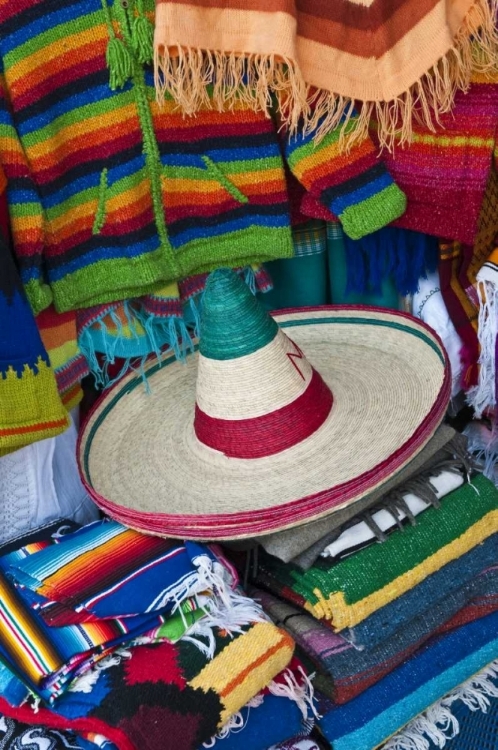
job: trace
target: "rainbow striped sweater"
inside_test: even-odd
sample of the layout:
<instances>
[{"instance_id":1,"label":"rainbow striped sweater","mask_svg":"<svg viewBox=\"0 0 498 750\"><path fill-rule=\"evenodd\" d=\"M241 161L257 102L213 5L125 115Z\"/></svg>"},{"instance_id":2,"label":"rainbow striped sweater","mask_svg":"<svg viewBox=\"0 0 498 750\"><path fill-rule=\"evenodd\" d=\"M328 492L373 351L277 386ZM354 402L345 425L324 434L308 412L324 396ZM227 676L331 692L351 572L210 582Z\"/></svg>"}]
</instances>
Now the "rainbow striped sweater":
<instances>
[{"instance_id":1,"label":"rainbow striped sweater","mask_svg":"<svg viewBox=\"0 0 498 750\"><path fill-rule=\"evenodd\" d=\"M15 250L28 297L36 314L53 302L58 312L144 295L171 282L221 266L243 266L292 255L289 211L281 148L275 124L262 113L253 113L241 102L230 112L217 112L208 100L195 118L184 118L171 99L160 109L156 103L152 67L154 0L0 0L0 157L9 181L8 196ZM333 145L310 156L308 147L293 155L289 165L320 198L323 175L335 175L323 184L340 194L344 175L334 167L339 154ZM346 191L350 198L338 208L339 217L346 215L345 228L352 227L365 204L365 181L371 188L368 198L386 188L367 175L361 192L350 178L365 170L365 160L351 152ZM381 195L383 224L395 219L404 210L403 196L385 173L398 202ZM363 233L377 229L378 217L370 229L368 209L359 229Z\"/></svg>"}]
</instances>

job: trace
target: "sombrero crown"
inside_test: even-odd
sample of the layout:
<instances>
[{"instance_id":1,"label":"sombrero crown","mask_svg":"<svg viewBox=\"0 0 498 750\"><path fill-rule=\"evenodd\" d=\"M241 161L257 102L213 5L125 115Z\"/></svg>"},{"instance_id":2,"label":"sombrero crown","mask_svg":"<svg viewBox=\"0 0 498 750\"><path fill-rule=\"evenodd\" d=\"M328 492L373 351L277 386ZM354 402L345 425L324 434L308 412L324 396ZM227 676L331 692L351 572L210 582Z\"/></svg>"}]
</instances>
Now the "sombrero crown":
<instances>
[{"instance_id":1,"label":"sombrero crown","mask_svg":"<svg viewBox=\"0 0 498 750\"><path fill-rule=\"evenodd\" d=\"M402 313L366 307L327 307L286 311L270 316L233 271L221 270L209 276L204 297L199 350L182 364L172 357L163 361L152 360L145 369L151 392L146 394L140 374L129 373L97 404L81 434L79 456L83 480L97 503L111 516L132 527L165 536L206 540L251 537L291 527L329 514L378 489L410 461L430 439L445 414L452 382L446 356L438 337L420 321Z\"/></svg>"},{"instance_id":2,"label":"sombrero crown","mask_svg":"<svg viewBox=\"0 0 498 750\"><path fill-rule=\"evenodd\" d=\"M229 269L222 269L209 276L205 291L200 341L194 427L197 438L204 444L230 457L248 459L269 456L291 447L312 435L323 423L330 413L333 401L331 390L308 361L300 348L282 330L251 293L245 283Z\"/></svg>"}]
</instances>

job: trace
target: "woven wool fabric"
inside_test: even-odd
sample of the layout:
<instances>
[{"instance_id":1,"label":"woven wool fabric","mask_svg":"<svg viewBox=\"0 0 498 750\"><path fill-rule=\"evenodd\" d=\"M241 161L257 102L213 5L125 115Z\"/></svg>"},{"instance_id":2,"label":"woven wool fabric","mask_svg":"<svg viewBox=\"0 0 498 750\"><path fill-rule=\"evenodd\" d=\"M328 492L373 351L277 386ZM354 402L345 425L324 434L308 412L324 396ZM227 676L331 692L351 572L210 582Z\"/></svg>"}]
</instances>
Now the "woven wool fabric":
<instances>
[{"instance_id":1,"label":"woven wool fabric","mask_svg":"<svg viewBox=\"0 0 498 750\"><path fill-rule=\"evenodd\" d=\"M58 546L55 542L63 542L64 537L51 535L52 528L48 528L29 536L24 542L20 541L22 548L0 557L0 583L1 595L0 618L0 654L2 659L24 683L30 690L48 702L61 694L72 680L124 643L129 643L139 636L148 641L165 638L176 640L198 619L199 609L195 601L184 599L183 614L171 618L155 613L134 617L109 619L58 627L49 627L37 611L40 601L26 591L14 588L6 577L12 564Z\"/></svg>"},{"instance_id":2,"label":"woven wool fabric","mask_svg":"<svg viewBox=\"0 0 498 750\"><path fill-rule=\"evenodd\" d=\"M265 566L269 572L304 599L306 609L319 619L327 619L337 631L353 627L418 584L444 566L465 554L498 531L498 492L492 483L479 474L470 484L464 485L445 497L440 509L431 508L424 512L416 525L393 533L384 544L371 546L334 565L322 557L305 573L292 566L284 566L275 559L265 561Z\"/></svg>"},{"instance_id":3,"label":"woven wool fabric","mask_svg":"<svg viewBox=\"0 0 498 750\"><path fill-rule=\"evenodd\" d=\"M55 0L24 1L12 13L12 4L5 0L0 5L0 53L4 73L0 109L0 156L11 184L9 195L15 250L31 304L37 314L53 300L59 312L145 295L174 281L224 265L234 267L292 256L288 198L279 138L273 121L240 100L227 112L219 112L209 96L194 119L185 119L170 97L161 110L154 100L151 25L153 0L131 0L125 7L116 0L88 0L60 9ZM384 208L376 195L366 206L362 196L353 194L349 178L367 169L357 158L352 172L341 178L337 153L333 148L319 153L323 171L334 174L333 185L352 202L345 220L354 229L361 221L363 230L399 217L404 205L402 192L392 187L390 192L398 197ZM312 187L321 194L316 156ZM378 206L369 221L365 215L370 204ZM371 143L369 166L375 161ZM377 193L372 175L366 179ZM67 54L66 45L71 44L72 55ZM40 33L32 34L35 22Z\"/></svg>"},{"instance_id":4,"label":"woven wool fabric","mask_svg":"<svg viewBox=\"0 0 498 750\"><path fill-rule=\"evenodd\" d=\"M465 701L457 701L451 705L451 712L458 725L458 729L456 733L446 745L448 750L496 750L498 743L498 695L487 696L486 705L481 704L478 708L471 708ZM428 738L427 750L436 750L441 745L436 745L432 738ZM498 681L496 678L490 680L498 692Z\"/></svg>"},{"instance_id":5,"label":"woven wool fabric","mask_svg":"<svg viewBox=\"0 0 498 750\"><path fill-rule=\"evenodd\" d=\"M216 566L215 558L208 548L188 541L181 545L173 540L144 535L113 521L105 520L96 522L65 536L58 545L48 547L11 566L9 573L16 583L26 587L47 601L42 608L42 616L51 625L59 626L73 623L170 611L181 601L208 588L208 579L202 575L201 566Z\"/></svg>"},{"instance_id":6,"label":"woven wool fabric","mask_svg":"<svg viewBox=\"0 0 498 750\"><path fill-rule=\"evenodd\" d=\"M407 210L395 224L399 226L470 245L474 244L477 232L479 215L493 162L498 116L498 73L491 76L476 76L468 92L457 94L453 112L441 115L441 125L434 131L418 123L414 125L414 136L409 148L397 149L391 154L385 154L386 164L397 182L407 195Z\"/></svg>"},{"instance_id":7,"label":"woven wool fabric","mask_svg":"<svg viewBox=\"0 0 498 750\"><path fill-rule=\"evenodd\" d=\"M485 571L447 596L434 603L426 610L412 619L375 647L358 650L349 642L305 613L261 591L251 591L277 625L286 629L294 639L307 653L318 669L332 679L333 687L332 697L335 703L341 704L349 701L383 678L412 654L435 633L448 631L461 625L462 620L453 616L474 600L482 601L488 599L488 606L498 608L498 568L495 566ZM464 621L469 622L482 616L482 608L469 606ZM491 607L486 613L493 612Z\"/></svg>"},{"instance_id":8,"label":"woven wool fabric","mask_svg":"<svg viewBox=\"0 0 498 750\"><path fill-rule=\"evenodd\" d=\"M6 198L6 178L0 169L0 456L20 448L33 442L59 434L67 428L69 421L59 396L54 375L47 352L40 337L13 258L9 241L9 231Z\"/></svg>"},{"instance_id":9,"label":"woven wool fabric","mask_svg":"<svg viewBox=\"0 0 498 750\"><path fill-rule=\"evenodd\" d=\"M214 84L215 102L225 107L240 98L258 109L268 109L271 91L277 92L282 113L291 126L297 126L300 115L304 113L307 125L323 117L323 127L325 131L341 122L342 116L350 117L355 103L359 103L361 132L366 129L371 112L376 112L382 123L382 139L390 143L396 135L404 142L410 138L412 117L432 122L431 107L438 113L450 110L456 89L465 89L474 68L486 70L495 64L496 40L492 11L488 2L431 0L423 5L412 0L401 0L394 5L384 0L347 0L329 5L311 2L276 2L270 6L254 1L249 7L222 1L197 0L191 3L156 0L155 56L157 89L160 96L169 91L188 114L197 111L205 100L207 85ZM470 38L474 33L481 46L473 55Z\"/></svg>"},{"instance_id":10,"label":"woven wool fabric","mask_svg":"<svg viewBox=\"0 0 498 750\"><path fill-rule=\"evenodd\" d=\"M4 716L0 716L0 741L2 750L15 750L20 747L45 748L52 750L97 750L97 745L86 741L75 733L70 731L56 730L41 726L26 724Z\"/></svg>"},{"instance_id":11,"label":"woven wool fabric","mask_svg":"<svg viewBox=\"0 0 498 750\"><path fill-rule=\"evenodd\" d=\"M312 551L310 557L311 563L319 556L330 539L335 537L339 529L353 518L381 501L382 496L400 485L411 477L433 465L433 461L439 461L438 451L444 448L457 433L448 425L442 424L420 454L381 488L358 501L353 505L337 512L333 516L306 524L296 529L292 529L261 537L258 541L265 550L285 562L289 562L307 551Z\"/></svg>"},{"instance_id":12,"label":"woven wool fabric","mask_svg":"<svg viewBox=\"0 0 498 750\"><path fill-rule=\"evenodd\" d=\"M498 613L494 613L456 629L442 636L436 636L388 676L347 704L333 708L319 721L320 728L336 750L370 750L384 741L417 715L479 671L496 658L498 647L497 631Z\"/></svg>"},{"instance_id":13,"label":"woven wool fabric","mask_svg":"<svg viewBox=\"0 0 498 750\"><path fill-rule=\"evenodd\" d=\"M49 355L51 365L54 371L60 396L65 407L69 411L79 404L83 396L81 385L81 380L90 373L88 363L79 348L77 340L76 317L75 312L57 313L52 305L36 316L36 322L40 335Z\"/></svg>"},{"instance_id":14,"label":"woven wool fabric","mask_svg":"<svg viewBox=\"0 0 498 750\"><path fill-rule=\"evenodd\" d=\"M372 614L353 627L341 631L340 636L347 640L359 649L373 649L393 637L399 629L407 627L412 620L438 604L443 599L468 584L484 570L494 566L496 560L498 537L494 535L468 553L448 564L405 593ZM306 603L304 598L295 592L285 578L273 570L269 574L264 561L260 559L255 584L294 606L304 609ZM495 600L493 596L481 602L485 614L494 610ZM327 620L321 622L329 628L333 627ZM475 616L482 616L482 608L480 604L477 610L481 613ZM489 605L491 610L485 608Z\"/></svg>"},{"instance_id":15,"label":"woven wool fabric","mask_svg":"<svg viewBox=\"0 0 498 750\"><path fill-rule=\"evenodd\" d=\"M288 665L292 657L293 641L270 622L247 625L241 633L230 636L220 631L216 637L215 655L212 661L193 643L181 639L177 644L165 643L149 646L139 646L131 650L131 656L96 673L97 680L89 693L77 684L57 702L55 709L41 709L36 712L29 706L17 707L0 698L0 712L23 721L79 731L85 730L100 733L112 740L120 750L196 750Z\"/></svg>"}]
</instances>

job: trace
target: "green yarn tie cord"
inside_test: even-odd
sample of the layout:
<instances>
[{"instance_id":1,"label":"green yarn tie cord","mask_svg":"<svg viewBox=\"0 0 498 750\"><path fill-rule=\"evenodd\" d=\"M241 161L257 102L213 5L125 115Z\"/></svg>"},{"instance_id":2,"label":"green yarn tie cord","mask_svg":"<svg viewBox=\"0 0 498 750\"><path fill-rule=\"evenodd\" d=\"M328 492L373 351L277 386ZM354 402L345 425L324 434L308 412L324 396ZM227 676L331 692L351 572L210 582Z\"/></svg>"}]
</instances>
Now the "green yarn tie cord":
<instances>
[{"instance_id":1,"label":"green yarn tie cord","mask_svg":"<svg viewBox=\"0 0 498 750\"><path fill-rule=\"evenodd\" d=\"M107 0L100 0L106 17L106 24L108 29L109 39L106 52L106 61L109 72L109 86L113 91L124 86L127 81L132 77L133 71L133 64L130 52L123 40L116 36L110 11Z\"/></svg>"},{"instance_id":2,"label":"green yarn tie cord","mask_svg":"<svg viewBox=\"0 0 498 750\"><path fill-rule=\"evenodd\" d=\"M249 202L249 200L226 176L215 162L207 156L202 156L201 158L205 165L210 176L220 183L233 198L240 203L244 204Z\"/></svg>"},{"instance_id":3,"label":"green yarn tie cord","mask_svg":"<svg viewBox=\"0 0 498 750\"><path fill-rule=\"evenodd\" d=\"M153 26L145 14L143 4L143 0L138 0L137 6L138 12L133 21L131 31L133 48L136 54L138 59L141 64L151 64L153 59L153 43L154 31Z\"/></svg>"}]
</instances>

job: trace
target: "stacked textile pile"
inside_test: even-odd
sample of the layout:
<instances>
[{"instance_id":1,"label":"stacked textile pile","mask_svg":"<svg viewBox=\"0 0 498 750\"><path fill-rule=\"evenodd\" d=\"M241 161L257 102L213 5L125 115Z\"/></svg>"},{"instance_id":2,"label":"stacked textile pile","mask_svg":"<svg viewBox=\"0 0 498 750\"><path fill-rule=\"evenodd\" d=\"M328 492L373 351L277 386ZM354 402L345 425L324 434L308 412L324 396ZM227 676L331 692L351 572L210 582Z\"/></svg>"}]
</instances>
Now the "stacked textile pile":
<instances>
[{"instance_id":1,"label":"stacked textile pile","mask_svg":"<svg viewBox=\"0 0 498 750\"><path fill-rule=\"evenodd\" d=\"M467 461L455 448L462 440L453 438L447 445L447 453L425 473L406 483L358 517L354 517L287 564L260 549L252 574L258 588L251 592L275 621L293 636L306 663L316 670L315 686L331 700L320 709L326 713L318 723L334 748L368 750L384 741L420 712L497 657L496 629L498 604L498 493L492 482L478 473L469 478ZM275 552L278 534L269 544Z\"/></svg>"},{"instance_id":2,"label":"stacked textile pile","mask_svg":"<svg viewBox=\"0 0 498 750\"><path fill-rule=\"evenodd\" d=\"M1 714L21 722L41 727L106 738L118 748L197 748L219 733L212 741L230 746L230 730L243 728L256 747L263 748L260 723L274 716L273 742L310 729L313 723L312 694L306 674L297 660L291 661L294 641L266 618L259 606L239 592L233 568L212 548L143 535L112 521L101 521L79 528L62 521L2 547L0 560L1 610L0 616L1 688ZM260 719L245 727L249 706Z\"/></svg>"}]
</instances>

